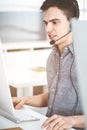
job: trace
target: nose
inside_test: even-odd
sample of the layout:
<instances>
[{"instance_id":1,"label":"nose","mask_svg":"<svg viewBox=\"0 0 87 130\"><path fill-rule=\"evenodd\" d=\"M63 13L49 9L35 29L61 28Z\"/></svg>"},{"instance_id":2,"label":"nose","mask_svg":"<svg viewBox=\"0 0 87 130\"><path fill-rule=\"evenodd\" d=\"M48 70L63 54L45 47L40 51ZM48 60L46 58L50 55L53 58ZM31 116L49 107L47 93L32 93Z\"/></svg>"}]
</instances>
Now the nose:
<instances>
[{"instance_id":1,"label":"nose","mask_svg":"<svg viewBox=\"0 0 87 130\"><path fill-rule=\"evenodd\" d=\"M48 33L52 32L53 29L51 23L48 23L46 26L46 32Z\"/></svg>"}]
</instances>

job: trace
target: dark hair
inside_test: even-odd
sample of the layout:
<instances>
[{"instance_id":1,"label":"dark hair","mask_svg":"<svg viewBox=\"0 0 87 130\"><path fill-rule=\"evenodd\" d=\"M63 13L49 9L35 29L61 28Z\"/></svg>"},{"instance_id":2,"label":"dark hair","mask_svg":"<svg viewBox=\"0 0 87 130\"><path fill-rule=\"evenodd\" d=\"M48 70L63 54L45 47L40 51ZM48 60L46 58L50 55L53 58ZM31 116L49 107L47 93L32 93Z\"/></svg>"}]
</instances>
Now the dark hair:
<instances>
[{"instance_id":1,"label":"dark hair","mask_svg":"<svg viewBox=\"0 0 87 130\"><path fill-rule=\"evenodd\" d=\"M75 0L45 0L42 5L40 9L43 11L46 11L48 8L53 7L57 7L63 11L66 16L68 20L71 20L71 18L79 18L79 6L77 1Z\"/></svg>"}]
</instances>

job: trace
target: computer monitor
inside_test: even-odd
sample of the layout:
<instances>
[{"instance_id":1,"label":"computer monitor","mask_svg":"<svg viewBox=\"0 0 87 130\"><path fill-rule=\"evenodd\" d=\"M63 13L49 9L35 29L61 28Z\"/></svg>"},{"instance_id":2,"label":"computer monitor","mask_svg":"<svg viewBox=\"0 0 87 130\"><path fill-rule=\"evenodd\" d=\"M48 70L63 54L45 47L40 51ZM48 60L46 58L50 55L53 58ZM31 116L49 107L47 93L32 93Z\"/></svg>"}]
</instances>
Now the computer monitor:
<instances>
[{"instance_id":1,"label":"computer monitor","mask_svg":"<svg viewBox=\"0 0 87 130\"><path fill-rule=\"evenodd\" d=\"M85 114L86 120L86 129L87 127L87 56L86 58L87 54L87 21L82 20L78 20L74 19L71 24L72 26L73 37L74 45L75 57L77 68L78 76L79 86L81 94L82 99L83 109Z\"/></svg>"}]
</instances>

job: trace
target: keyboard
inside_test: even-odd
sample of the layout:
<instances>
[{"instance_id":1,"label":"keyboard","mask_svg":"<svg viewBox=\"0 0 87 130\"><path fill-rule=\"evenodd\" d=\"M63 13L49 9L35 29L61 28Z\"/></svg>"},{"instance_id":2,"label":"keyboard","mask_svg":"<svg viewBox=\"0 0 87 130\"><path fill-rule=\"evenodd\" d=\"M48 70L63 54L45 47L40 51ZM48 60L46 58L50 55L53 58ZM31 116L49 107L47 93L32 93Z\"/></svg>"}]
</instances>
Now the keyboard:
<instances>
[{"instance_id":1,"label":"keyboard","mask_svg":"<svg viewBox=\"0 0 87 130\"><path fill-rule=\"evenodd\" d=\"M18 110L15 110L15 117L19 119L21 122L24 121L34 121L41 120L39 118L34 115L33 115L29 109L22 109Z\"/></svg>"}]
</instances>

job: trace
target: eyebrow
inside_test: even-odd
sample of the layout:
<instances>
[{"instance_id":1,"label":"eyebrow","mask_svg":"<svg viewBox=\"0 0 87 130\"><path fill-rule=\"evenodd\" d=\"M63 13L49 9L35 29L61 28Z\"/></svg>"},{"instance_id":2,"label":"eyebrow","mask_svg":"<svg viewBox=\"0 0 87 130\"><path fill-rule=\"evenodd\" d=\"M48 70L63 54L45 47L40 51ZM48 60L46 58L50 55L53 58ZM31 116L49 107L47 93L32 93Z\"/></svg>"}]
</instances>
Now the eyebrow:
<instances>
[{"instance_id":1,"label":"eyebrow","mask_svg":"<svg viewBox=\"0 0 87 130\"><path fill-rule=\"evenodd\" d=\"M54 19L49 20L49 22L58 21L60 21L60 19L58 19L54 18ZM43 22L48 22L44 20L43 20Z\"/></svg>"}]
</instances>

